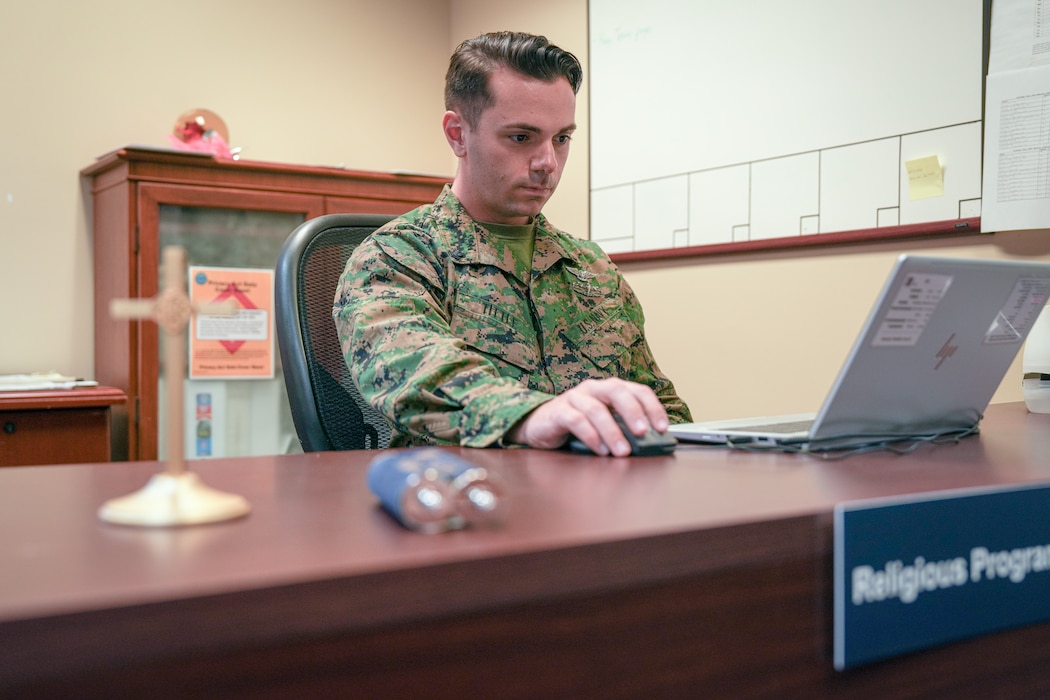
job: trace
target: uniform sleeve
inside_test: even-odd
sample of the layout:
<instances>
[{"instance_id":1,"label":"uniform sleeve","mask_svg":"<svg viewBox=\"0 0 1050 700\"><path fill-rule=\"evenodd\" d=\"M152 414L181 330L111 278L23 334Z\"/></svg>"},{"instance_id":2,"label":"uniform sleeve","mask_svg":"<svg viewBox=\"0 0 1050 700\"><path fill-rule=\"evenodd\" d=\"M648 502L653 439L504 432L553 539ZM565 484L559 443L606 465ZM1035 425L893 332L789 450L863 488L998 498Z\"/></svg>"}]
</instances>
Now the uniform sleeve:
<instances>
[{"instance_id":1,"label":"uniform sleeve","mask_svg":"<svg viewBox=\"0 0 1050 700\"><path fill-rule=\"evenodd\" d=\"M416 444L458 444L471 447L485 447L498 443L523 416L553 396L527 388L513 379L502 377L488 359L470 349L452 333L445 303L445 277L440 260L434 258L419 237L393 234L370 237L351 255L337 291L333 312L343 355L363 397L390 421L398 433L407 435Z\"/></svg>"}]
</instances>

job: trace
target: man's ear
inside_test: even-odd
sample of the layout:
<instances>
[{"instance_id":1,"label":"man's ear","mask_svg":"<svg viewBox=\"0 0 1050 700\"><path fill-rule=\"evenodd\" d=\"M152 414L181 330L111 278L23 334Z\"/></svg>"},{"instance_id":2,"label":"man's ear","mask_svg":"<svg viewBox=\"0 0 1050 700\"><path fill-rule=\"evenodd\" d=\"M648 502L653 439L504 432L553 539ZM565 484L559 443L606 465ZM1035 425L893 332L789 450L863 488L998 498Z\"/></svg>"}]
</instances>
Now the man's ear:
<instances>
[{"instance_id":1,"label":"man's ear","mask_svg":"<svg viewBox=\"0 0 1050 700\"><path fill-rule=\"evenodd\" d=\"M466 154L465 139L465 134L466 126L461 116L456 111L447 111L444 116L442 121L443 131L450 146L457 157L462 157Z\"/></svg>"}]
</instances>

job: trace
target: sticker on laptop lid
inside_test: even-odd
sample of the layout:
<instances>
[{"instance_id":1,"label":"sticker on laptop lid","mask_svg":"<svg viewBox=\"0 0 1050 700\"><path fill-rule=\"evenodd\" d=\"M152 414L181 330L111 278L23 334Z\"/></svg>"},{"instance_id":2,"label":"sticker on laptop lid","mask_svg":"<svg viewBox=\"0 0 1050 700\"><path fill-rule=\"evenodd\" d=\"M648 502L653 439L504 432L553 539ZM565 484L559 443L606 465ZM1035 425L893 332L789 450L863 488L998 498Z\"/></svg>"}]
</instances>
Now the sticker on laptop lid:
<instances>
[{"instance_id":1,"label":"sticker on laptop lid","mask_svg":"<svg viewBox=\"0 0 1050 700\"><path fill-rule=\"evenodd\" d=\"M1045 305L1050 292L1050 280L1042 278L1022 278L1018 281L1003 307L997 314L985 336L984 342L988 344L1009 343L1019 342L1026 335Z\"/></svg>"},{"instance_id":2,"label":"sticker on laptop lid","mask_svg":"<svg viewBox=\"0 0 1050 700\"><path fill-rule=\"evenodd\" d=\"M914 346L918 341L930 318L949 287L953 279L951 275L914 273L907 276L897 291L889 309L884 316L872 342L872 346L887 347L905 347Z\"/></svg>"}]
</instances>

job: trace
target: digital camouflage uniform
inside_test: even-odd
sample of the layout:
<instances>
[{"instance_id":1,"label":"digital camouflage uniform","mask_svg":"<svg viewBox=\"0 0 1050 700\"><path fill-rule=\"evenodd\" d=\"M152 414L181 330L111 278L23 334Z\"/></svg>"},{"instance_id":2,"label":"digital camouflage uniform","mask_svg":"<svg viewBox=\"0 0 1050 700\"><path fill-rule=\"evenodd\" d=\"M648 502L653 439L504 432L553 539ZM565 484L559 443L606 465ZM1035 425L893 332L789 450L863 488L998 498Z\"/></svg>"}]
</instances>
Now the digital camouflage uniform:
<instances>
[{"instance_id":1,"label":"digital camouflage uniform","mask_svg":"<svg viewBox=\"0 0 1050 700\"><path fill-rule=\"evenodd\" d=\"M589 378L619 377L651 386L664 404L672 422L689 421L689 410L656 364L642 332L643 314L635 295L606 254L594 243L576 239L550 226L543 215L536 216L532 270L516 263L510 247L473 221L447 186L434 204L417 208L374 233L355 250L343 274L332 308L342 351L363 397L393 424L392 446L419 444L457 444L478 448L500 443L505 434L533 408Z\"/></svg>"}]
</instances>

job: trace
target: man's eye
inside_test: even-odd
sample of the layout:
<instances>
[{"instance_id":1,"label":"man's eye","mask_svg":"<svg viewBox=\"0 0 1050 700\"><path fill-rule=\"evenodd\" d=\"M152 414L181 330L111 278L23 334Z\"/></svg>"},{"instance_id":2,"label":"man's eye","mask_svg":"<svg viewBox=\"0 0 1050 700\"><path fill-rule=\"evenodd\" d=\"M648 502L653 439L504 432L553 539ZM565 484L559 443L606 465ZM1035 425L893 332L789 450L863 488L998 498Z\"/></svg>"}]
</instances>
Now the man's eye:
<instances>
[{"instance_id":1,"label":"man's eye","mask_svg":"<svg viewBox=\"0 0 1050 700\"><path fill-rule=\"evenodd\" d=\"M564 135L559 135L556 139L559 144L565 144L569 143L572 139L571 135L563 134Z\"/></svg>"},{"instance_id":2,"label":"man's eye","mask_svg":"<svg viewBox=\"0 0 1050 700\"><path fill-rule=\"evenodd\" d=\"M522 143L527 142L529 138L527 134L514 134L509 137L513 140L518 143Z\"/></svg>"}]
</instances>

